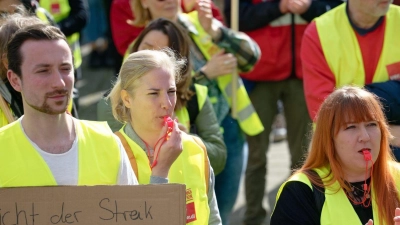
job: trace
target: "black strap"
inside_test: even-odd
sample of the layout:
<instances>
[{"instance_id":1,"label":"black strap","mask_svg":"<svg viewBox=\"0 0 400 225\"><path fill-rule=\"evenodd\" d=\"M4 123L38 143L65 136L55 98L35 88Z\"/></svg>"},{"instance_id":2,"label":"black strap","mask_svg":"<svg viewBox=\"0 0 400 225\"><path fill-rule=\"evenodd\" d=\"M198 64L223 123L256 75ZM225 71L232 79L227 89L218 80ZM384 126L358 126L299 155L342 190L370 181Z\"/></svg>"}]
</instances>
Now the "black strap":
<instances>
[{"instance_id":1,"label":"black strap","mask_svg":"<svg viewBox=\"0 0 400 225\"><path fill-rule=\"evenodd\" d=\"M187 107L186 105L188 111L190 122L190 133L195 134L197 134L197 129L195 123L195 121L199 113L199 107L197 95L195 93L187 103ZM191 90L196 93L196 91L193 83L190 87Z\"/></svg>"}]
</instances>

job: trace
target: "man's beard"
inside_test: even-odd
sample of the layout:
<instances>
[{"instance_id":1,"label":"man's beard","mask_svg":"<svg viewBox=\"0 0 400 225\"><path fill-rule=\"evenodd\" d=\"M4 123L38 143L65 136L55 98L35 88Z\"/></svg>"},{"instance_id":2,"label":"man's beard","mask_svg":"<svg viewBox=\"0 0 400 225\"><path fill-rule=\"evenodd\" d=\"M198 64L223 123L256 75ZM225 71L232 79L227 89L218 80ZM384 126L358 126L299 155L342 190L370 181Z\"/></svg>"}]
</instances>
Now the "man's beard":
<instances>
[{"instance_id":1,"label":"man's beard","mask_svg":"<svg viewBox=\"0 0 400 225\"><path fill-rule=\"evenodd\" d=\"M50 92L45 94L45 96L43 104L40 106L33 105L27 102L28 105L34 109L40 112L52 115L56 115L59 114L64 113L67 111L70 100L70 95L68 91L69 90L55 90L57 91ZM67 97L66 102L65 100L57 101L56 100L55 105L59 106L65 104L65 107L61 108L63 109L57 110L53 109L47 102L47 99L52 96L54 96L55 95L66 95Z\"/></svg>"}]
</instances>

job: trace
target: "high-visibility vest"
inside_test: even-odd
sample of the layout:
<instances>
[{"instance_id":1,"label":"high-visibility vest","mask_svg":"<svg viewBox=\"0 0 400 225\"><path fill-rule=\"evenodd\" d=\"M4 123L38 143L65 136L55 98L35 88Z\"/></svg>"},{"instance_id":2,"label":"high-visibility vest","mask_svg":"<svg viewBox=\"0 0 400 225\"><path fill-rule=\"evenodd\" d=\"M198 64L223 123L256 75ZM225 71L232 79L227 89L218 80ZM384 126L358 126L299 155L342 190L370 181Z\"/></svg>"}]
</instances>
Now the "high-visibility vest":
<instances>
[{"instance_id":1,"label":"high-visibility vest","mask_svg":"<svg viewBox=\"0 0 400 225\"><path fill-rule=\"evenodd\" d=\"M56 22L58 22L66 18L69 14L71 10L68 0L40 0L40 6L42 7L49 12L54 18ZM75 69L80 67L82 63L82 59L79 41L80 36L78 32L67 37L67 40L73 53L74 61L74 65Z\"/></svg>"},{"instance_id":2,"label":"high-visibility vest","mask_svg":"<svg viewBox=\"0 0 400 225\"><path fill-rule=\"evenodd\" d=\"M78 185L112 185L117 184L118 175L121 162L121 157L118 144L106 122L99 122L75 120L76 133L78 140ZM32 145L24 133L20 121L18 120L4 127L0 128L0 144L1 142L0 154L0 187L37 186L50 186L57 185L56 181L50 169L40 154Z\"/></svg>"},{"instance_id":3,"label":"high-visibility vest","mask_svg":"<svg viewBox=\"0 0 400 225\"><path fill-rule=\"evenodd\" d=\"M262 132L264 128L249 98L246 90L241 79L239 78L234 82L237 82L237 119L241 128L246 134L251 135L256 135ZM218 46L213 43L209 34L205 31L201 25L198 20L198 14L196 10L188 14L181 13L180 15L182 19L191 23L197 30L197 34L190 33L193 40L204 56L206 60L210 60L211 56L220 50ZM218 86L231 108L232 98L231 100L232 90L232 74L228 74L223 76L219 76L217 79Z\"/></svg>"},{"instance_id":4,"label":"high-visibility vest","mask_svg":"<svg viewBox=\"0 0 400 225\"><path fill-rule=\"evenodd\" d=\"M324 55L327 62L336 80L336 87L341 87L345 85L350 85L365 86L365 77L364 64L369 62L363 62L362 54L359 46L355 32L348 20L346 9L346 4L343 4L315 19L317 29ZM400 7L391 4L388 12L385 17L386 21L383 47L379 61L372 82L383 82L389 80L388 70L387 66L400 63L400 42L398 38L400 35L400 30L398 24L400 20Z\"/></svg>"},{"instance_id":5,"label":"high-visibility vest","mask_svg":"<svg viewBox=\"0 0 400 225\"><path fill-rule=\"evenodd\" d=\"M202 109L206 100L208 91L208 88L205 86L197 84L194 84L195 89L196 91L196 95L192 97L196 97L197 99L199 112ZM190 130L190 125L191 127L190 120L191 119L196 119L194 118L190 118L188 111L186 107L182 107L182 108L174 112L179 121L179 123L183 124L186 128L188 130Z\"/></svg>"},{"instance_id":6,"label":"high-visibility vest","mask_svg":"<svg viewBox=\"0 0 400 225\"><path fill-rule=\"evenodd\" d=\"M186 185L186 198L187 220L187 224L196 225L201 225L208 224L210 211L207 197L209 173L209 163L205 147L199 138L189 135L183 133L182 138L183 148L182 152L172 165L168 175L169 183L177 183ZM133 169L137 177L139 184L149 184L151 173L150 162L146 153L142 148L125 134L124 130L125 126L117 133L123 143L125 142L130 146L125 148L128 154L129 158L133 157L134 162ZM132 164L132 159L130 159L131 163Z\"/></svg>"},{"instance_id":7,"label":"high-visibility vest","mask_svg":"<svg viewBox=\"0 0 400 225\"><path fill-rule=\"evenodd\" d=\"M324 203L322 207L321 217L320 221L321 225L329 225L333 224L338 225L345 225L350 224L355 225L357 224L362 225L362 224L350 201L341 187L337 180L333 185L325 188L325 199ZM277 195L277 202L278 200L283 188L287 182L294 181L299 181L304 183L308 185L312 190L313 188L310 181L307 176L303 173L297 173L291 177L288 181L281 185ZM373 215L374 221L374 225L379 223L378 207L375 200L378 197L372 186L371 190ZM329 173L330 168L320 168L315 170L321 178L326 177ZM398 165L393 165L392 169L394 174L399 175L400 169ZM400 190L400 179L395 179L397 190Z\"/></svg>"}]
</instances>

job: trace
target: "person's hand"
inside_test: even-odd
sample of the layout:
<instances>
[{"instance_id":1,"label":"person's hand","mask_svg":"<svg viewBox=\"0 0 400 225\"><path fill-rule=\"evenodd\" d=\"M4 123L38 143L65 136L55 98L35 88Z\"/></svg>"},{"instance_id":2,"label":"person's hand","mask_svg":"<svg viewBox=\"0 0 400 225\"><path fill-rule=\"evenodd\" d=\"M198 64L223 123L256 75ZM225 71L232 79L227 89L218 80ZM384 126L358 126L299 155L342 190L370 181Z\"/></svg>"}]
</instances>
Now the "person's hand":
<instances>
[{"instance_id":1,"label":"person's hand","mask_svg":"<svg viewBox=\"0 0 400 225\"><path fill-rule=\"evenodd\" d=\"M287 7L290 12L296 14L302 14L306 12L309 8L311 4L312 0L288 0L288 2Z\"/></svg>"},{"instance_id":2,"label":"person's hand","mask_svg":"<svg viewBox=\"0 0 400 225\"><path fill-rule=\"evenodd\" d=\"M219 40L220 36L221 36L221 32L218 26L212 23L213 18L212 11L211 0L198 0L196 4L196 9L198 13L198 19L201 25L206 32L211 36L213 40Z\"/></svg>"},{"instance_id":3,"label":"person's hand","mask_svg":"<svg viewBox=\"0 0 400 225\"><path fill-rule=\"evenodd\" d=\"M396 208L395 213L395 215L394 219L395 225L400 225L400 208Z\"/></svg>"},{"instance_id":4,"label":"person's hand","mask_svg":"<svg viewBox=\"0 0 400 225\"><path fill-rule=\"evenodd\" d=\"M209 61L207 62L205 66L203 66L201 70L206 74L209 79L213 79L219 76L229 74L233 72L236 69L237 65L237 60L234 56L234 55L230 53L226 53L222 50L211 57Z\"/></svg>"},{"instance_id":5,"label":"person's hand","mask_svg":"<svg viewBox=\"0 0 400 225\"><path fill-rule=\"evenodd\" d=\"M161 146L157 145L155 151L154 156L154 160L157 160L155 165L152 171L152 175L165 178L168 176L169 170L171 166L181 153L183 149L182 139L181 134L182 136L182 131L178 128L178 123L174 119L174 125L172 130L170 134L165 141ZM167 124L161 130L160 138L164 137L167 131ZM160 142L162 143L162 139Z\"/></svg>"},{"instance_id":6,"label":"person's hand","mask_svg":"<svg viewBox=\"0 0 400 225\"><path fill-rule=\"evenodd\" d=\"M280 10L282 14L285 14L289 12L288 6L288 2L291 0L280 0L279 7Z\"/></svg>"},{"instance_id":7,"label":"person's hand","mask_svg":"<svg viewBox=\"0 0 400 225\"><path fill-rule=\"evenodd\" d=\"M188 134L189 132L187 128L185 127L187 126L182 125L184 124L178 123L178 128L182 131Z\"/></svg>"}]
</instances>

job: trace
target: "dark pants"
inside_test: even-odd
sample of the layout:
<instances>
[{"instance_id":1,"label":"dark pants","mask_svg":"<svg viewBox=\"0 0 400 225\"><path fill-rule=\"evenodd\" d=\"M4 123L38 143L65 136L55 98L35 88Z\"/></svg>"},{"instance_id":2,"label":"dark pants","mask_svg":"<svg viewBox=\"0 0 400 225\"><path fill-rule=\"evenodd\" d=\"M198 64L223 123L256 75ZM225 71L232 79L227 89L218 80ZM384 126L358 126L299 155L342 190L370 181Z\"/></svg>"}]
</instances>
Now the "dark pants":
<instances>
[{"instance_id":1,"label":"dark pants","mask_svg":"<svg viewBox=\"0 0 400 225\"><path fill-rule=\"evenodd\" d=\"M269 146L269 137L273 121L277 112L277 102L280 98L283 104L287 127L287 139L289 148L291 155L291 169L301 166L305 152L307 151L309 140L306 134L311 130L311 121L306 106L303 89L303 82L298 79L286 79L288 80L273 82L258 82L254 88L250 93L251 100L263 124L265 129L261 134L254 136L247 136L247 140L249 149L249 154L245 178L245 191L247 206L245 214L244 223L249 225L262 224L266 217L266 211L262 206L266 186L267 160L266 154Z\"/></svg>"},{"instance_id":2,"label":"dark pants","mask_svg":"<svg viewBox=\"0 0 400 225\"><path fill-rule=\"evenodd\" d=\"M229 225L229 218L232 212L238 194L240 181L242 173L243 165L243 150L245 139L237 120L233 119L229 114L224 119L221 124L224 130L223 136L227 149L227 157L226 164L224 169L221 173L216 176L215 181L215 192L222 222L223 225Z\"/></svg>"}]
</instances>

